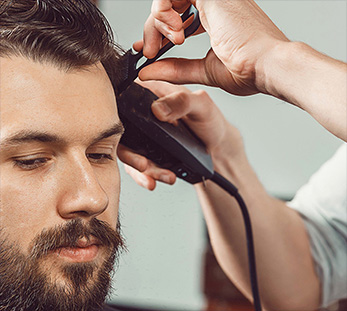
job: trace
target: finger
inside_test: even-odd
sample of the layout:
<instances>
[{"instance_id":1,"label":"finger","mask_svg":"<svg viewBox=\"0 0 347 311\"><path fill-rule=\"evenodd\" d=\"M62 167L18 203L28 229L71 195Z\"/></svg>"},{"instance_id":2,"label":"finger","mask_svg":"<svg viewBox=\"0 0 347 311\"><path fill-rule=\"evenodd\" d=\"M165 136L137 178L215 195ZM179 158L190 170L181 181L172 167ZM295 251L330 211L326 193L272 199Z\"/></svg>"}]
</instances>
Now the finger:
<instances>
[{"instance_id":1,"label":"finger","mask_svg":"<svg viewBox=\"0 0 347 311\"><path fill-rule=\"evenodd\" d=\"M179 13L183 13L191 4L192 2L195 6L195 1L185 0L162 0L158 1L153 1L152 6L152 11L164 12L170 10L171 8L175 10L175 11Z\"/></svg>"},{"instance_id":2,"label":"finger","mask_svg":"<svg viewBox=\"0 0 347 311\"><path fill-rule=\"evenodd\" d=\"M193 15L189 18L183 23L181 18L179 14L171 9L167 11L160 11L152 12L152 16L154 19L154 25L157 30L165 37L169 39L170 41L176 45L182 44L185 40L185 35L184 30L192 24L193 20ZM205 31L201 25L193 35L199 34ZM176 20L177 15L180 17ZM161 1L156 1L154 2L158 3Z\"/></svg>"},{"instance_id":3,"label":"finger","mask_svg":"<svg viewBox=\"0 0 347 311\"><path fill-rule=\"evenodd\" d=\"M186 115L190 112L190 102L191 98L189 97L192 95L185 92L177 92L160 98L153 103L151 108L154 115L161 121L172 123L176 121Z\"/></svg>"},{"instance_id":4,"label":"finger","mask_svg":"<svg viewBox=\"0 0 347 311\"><path fill-rule=\"evenodd\" d=\"M139 40L134 43L133 44L133 49L138 52L139 52L143 49L144 43L144 41L143 40ZM163 39L160 45L162 46L168 43L170 41L166 39Z\"/></svg>"},{"instance_id":5,"label":"finger","mask_svg":"<svg viewBox=\"0 0 347 311\"><path fill-rule=\"evenodd\" d=\"M139 78L142 80L160 80L170 82L176 84L182 84L197 83L199 84L210 85L205 72L205 68L204 59L198 59L192 60L177 58L168 58L156 62L142 69L139 74Z\"/></svg>"},{"instance_id":6,"label":"finger","mask_svg":"<svg viewBox=\"0 0 347 311\"><path fill-rule=\"evenodd\" d=\"M176 30L171 29L168 25L156 19L154 22L154 25L157 30L174 44L177 45L179 45L183 43L185 39L184 30L182 27L180 29Z\"/></svg>"},{"instance_id":7,"label":"finger","mask_svg":"<svg viewBox=\"0 0 347 311\"><path fill-rule=\"evenodd\" d=\"M164 97L160 98L152 104L152 110L154 114L159 120L171 123L179 119L184 119L190 121L203 123L210 119L213 113L214 113L213 109L215 106L212 100L206 92L201 90L193 92L188 91L190 90L186 90L173 93ZM203 126L200 123L199 126Z\"/></svg>"},{"instance_id":8,"label":"finger","mask_svg":"<svg viewBox=\"0 0 347 311\"><path fill-rule=\"evenodd\" d=\"M189 1L180 1L163 0L159 1L153 1L152 4L151 12L154 18L159 21L165 24L174 31L178 31L182 29L182 21L179 13L183 12L190 5Z\"/></svg>"},{"instance_id":9,"label":"finger","mask_svg":"<svg viewBox=\"0 0 347 311\"><path fill-rule=\"evenodd\" d=\"M176 92L182 92L186 91L187 92L191 92L187 88L181 85L175 85L167 82L161 81L141 81L138 77L135 81L135 82L144 87L149 89L156 95L160 98Z\"/></svg>"},{"instance_id":10,"label":"finger","mask_svg":"<svg viewBox=\"0 0 347 311\"><path fill-rule=\"evenodd\" d=\"M140 52L143 48L144 43L143 40L139 40L133 43L133 49L138 52ZM202 33L205 32L205 31L201 25L199 28L193 35L194 36ZM164 45L166 44L165 40L163 40L162 43L162 45ZM184 38L184 31L182 31L183 35ZM181 40L179 38L175 40L179 40L177 41ZM181 33L180 34L181 36Z\"/></svg>"},{"instance_id":11,"label":"finger","mask_svg":"<svg viewBox=\"0 0 347 311\"><path fill-rule=\"evenodd\" d=\"M178 119L182 119L197 136L204 142L208 149L212 150L215 146L219 144L220 139L225 131L227 121L226 120L221 112L206 92L202 90L192 92L177 92L161 98L156 101L152 104L152 111L157 118L162 121L172 123L177 122Z\"/></svg>"},{"instance_id":12,"label":"finger","mask_svg":"<svg viewBox=\"0 0 347 311\"><path fill-rule=\"evenodd\" d=\"M140 41L136 41L133 45L133 49L138 52L142 50L143 48L143 40L138 40Z\"/></svg>"},{"instance_id":13,"label":"finger","mask_svg":"<svg viewBox=\"0 0 347 311\"><path fill-rule=\"evenodd\" d=\"M117 149L117 153L118 157L122 162L127 164L133 167L138 170L138 171L143 172L147 169L149 160L144 157L140 155L135 153L130 149L120 144Z\"/></svg>"},{"instance_id":14,"label":"finger","mask_svg":"<svg viewBox=\"0 0 347 311\"><path fill-rule=\"evenodd\" d=\"M186 11L192 3L195 5L195 1L181 0L163 0L159 1L153 1L152 5L151 14L155 20L159 21L166 25L167 27L173 31L180 31L183 27L191 24L192 20L190 17L182 26L182 19L180 14Z\"/></svg>"},{"instance_id":15,"label":"finger","mask_svg":"<svg viewBox=\"0 0 347 311\"><path fill-rule=\"evenodd\" d=\"M177 179L175 174L169 170L163 169L154 164L153 162L149 161L149 164L147 168L144 172L140 172L132 167L125 164L125 169L128 174L131 175L134 180L140 185L150 190L152 190L155 188L156 180L170 185L173 185Z\"/></svg>"},{"instance_id":16,"label":"finger","mask_svg":"<svg viewBox=\"0 0 347 311\"><path fill-rule=\"evenodd\" d=\"M152 191L155 189L156 185L156 181L152 178L140 172L128 165L124 164L124 166L126 173L128 173L137 184L151 191Z\"/></svg>"},{"instance_id":17,"label":"finger","mask_svg":"<svg viewBox=\"0 0 347 311\"><path fill-rule=\"evenodd\" d=\"M155 25L155 21L152 15L150 15L150 16L147 20L144 26L143 45L143 55L148 58L150 59L156 56L159 50L160 50L162 39L162 34L157 30Z\"/></svg>"},{"instance_id":18,"label":"finger","mask_svg":"<svg viewBox=\"0 0 347 311\"><path fill-rule=\"evenodd\" d=\"M137 170L142 173L156 180L169 184L174 184L176 180L176 175L172 171L165 169L159 167L151 161L144 157L136 153L130 149L124 146L120 145L117 150L118 156L121 161ZM141 180L144 182L144 179Z\"/></svg>"},{"instance_id":19,"label":"finger","mask_svg":"<svg viewBox=\"0 0 347 311\"><path fill-rule=\"evenodd\" d=\"M154 180L162 182L170 185L174 184L176 180L176 176L172 171L158 167L156 164L151 161L148 161L148 165L146 169L143 173L144 174L154 179Z\"/></svg>"},{"instance_id":20,"label":"finger","mask_svg":"<svg viewBox=\"0 0 347 311\"><path fill-rule=\"evenodd\" d=\"M177 45L181 44L185 41L184 28L187 24L183 24L179 13L183 12L190 5L190 1L178 1L164 0L162 1L153 1L151 14L147 20L144 27L143 44L137 42L134 44L134 48L137 52L143 49L144 56L150 59L156 56L162 44L162 35L163 35L172 42ZM200 27L194 35L204 32L204 28ZM192 21L187 20L188 24ZM174 4L174 10L172 7Z\"/></svg>"}]
</instances>

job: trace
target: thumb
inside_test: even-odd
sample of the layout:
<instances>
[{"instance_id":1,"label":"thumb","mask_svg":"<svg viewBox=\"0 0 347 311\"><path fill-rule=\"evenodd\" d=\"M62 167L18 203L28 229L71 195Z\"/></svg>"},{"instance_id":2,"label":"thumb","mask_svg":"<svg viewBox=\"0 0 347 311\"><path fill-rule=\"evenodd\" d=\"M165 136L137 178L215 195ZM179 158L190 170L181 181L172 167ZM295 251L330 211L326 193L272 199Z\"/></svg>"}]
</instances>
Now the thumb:
<instances>
[{"instance_id":1,"label":"thumb","mask_svg":"<svg viewBox=\"0 0 347 311\"><path fill-rule=\"evenodd\" d=\"M190 94L185 91L179 91L160 98L154 102L153 101L152 107L152 111L155 116L161 121L172 123L174 123L178 120L190 113L191 107L190 98Z\"/></svg>"},{"instance_id":2,"label":"thumb","mask_svg":"<svg viewBox=\"0 0 347 311\"><path fill-rule=\"evenodd\" d=\"M221 112L206 92L201 90L193 92L185 91L180 91L161 98L156 101L152 104L152 110L154 114L159 120L175 124L178 119L182 119L186 124L205 144L207 148L211 150L220 143L221 139L223 138L227 128L228 128L226 120Z\"/></svg>"},{"instance_id":3,"label":"thumb","mask_svg":"<svg viewBox=\"0 0 347 311\"><path fill-rule=\"evenodd\" d=\"M207 77L205 71L205 59L194 59L194 60L179 58L169 58L157 61L150 65L142 69L139 74L139 78L142 80L160 80L170 82L176 84L201 84L208 85Z\"/></svg>"},{"instance_id":4,"label":"thumb","mask_svg":"<svg viewBox=\"0 0 347 311\"><path fill-rule=\"evenodd\" d=\"M159 99L152 104L152 110L154 114L159 120L172 123L179 119L183 119L189 123L203 123L208 121L215 113L219 111L214 104L212 100L206 92L201 90L192 92L187 89L172 93Z\"/></svg>"}]
</instances>

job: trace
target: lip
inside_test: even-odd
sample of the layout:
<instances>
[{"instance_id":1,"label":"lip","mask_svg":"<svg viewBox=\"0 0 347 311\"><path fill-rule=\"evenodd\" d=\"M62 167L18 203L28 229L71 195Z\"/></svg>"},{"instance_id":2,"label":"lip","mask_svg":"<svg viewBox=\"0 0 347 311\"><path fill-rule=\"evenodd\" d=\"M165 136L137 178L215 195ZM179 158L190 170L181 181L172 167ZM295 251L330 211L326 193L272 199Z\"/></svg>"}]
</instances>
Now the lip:
<instances>
[{"instance_id":1,"label":"lip","mask_svg":"<svg viewBox=\"0 0 347 311\"><path fill-rule=\"evenodd\" d=\"M89 262L95 260L99 252L100 248L100 244L97 239L91 238L88 241L86 238L82 238L77 242L76 247L60 247L52 252L60 258L67 260L71 262Z\"/></svg>"},{"instance_id":2,"label":"lip","mask_svg":"<svg viewBox=\"0 0 347 311\"><path fill-rule=\"evenodd\" d=\"M88 239L84 237L81 239L79 239L76 245L79 248L86 248L92 245L98 245L102 244L96 239L97 238L91 237Z\"/></svg>"}]
</instances>

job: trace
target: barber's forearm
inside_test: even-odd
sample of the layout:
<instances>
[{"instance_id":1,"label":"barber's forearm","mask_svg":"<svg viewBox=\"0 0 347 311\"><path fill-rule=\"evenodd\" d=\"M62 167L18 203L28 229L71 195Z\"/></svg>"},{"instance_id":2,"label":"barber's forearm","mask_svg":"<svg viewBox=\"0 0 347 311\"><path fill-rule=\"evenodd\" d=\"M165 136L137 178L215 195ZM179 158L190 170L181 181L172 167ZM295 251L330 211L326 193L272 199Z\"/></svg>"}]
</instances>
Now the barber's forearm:
<instances>
[{"instance_id":1,"label":"barber's forearm","mask_svg":"<svg viewBox=\"0 0 347 311\"><path fill-rule=\"evenodd\" d=\"M347 66L345 63L338 61L316 51L304 43L296 42L281 43L257 65L257 82L260 89L264 92L285 100L301 108L310 114L322 125L333 134L345 141L347 140L347 123L346 119L347 111Z\"/></svg>"},{"instance_id":2,"label":"barber's forearm","mask_svg":"<svg viewBox=\"0 0 347 311\"><path fill-rule=\"evenodd\" d=\"M245 157L241 154L234 159L221 156L214 160L216 170L237 186L248 207L253 227L259 284L262 300L267 310L313 310L319 306L319 283L314 269L307 235L302 221L296 212L288 208L285 203L268 196ZM245 231L242 216L236 201L210 181L206 186L198 185L196 187L203 209L213 248L219 263L230 279L234 281L247 297L251 299L251 291L248 272Z\"/></svg>"}]
</instances>

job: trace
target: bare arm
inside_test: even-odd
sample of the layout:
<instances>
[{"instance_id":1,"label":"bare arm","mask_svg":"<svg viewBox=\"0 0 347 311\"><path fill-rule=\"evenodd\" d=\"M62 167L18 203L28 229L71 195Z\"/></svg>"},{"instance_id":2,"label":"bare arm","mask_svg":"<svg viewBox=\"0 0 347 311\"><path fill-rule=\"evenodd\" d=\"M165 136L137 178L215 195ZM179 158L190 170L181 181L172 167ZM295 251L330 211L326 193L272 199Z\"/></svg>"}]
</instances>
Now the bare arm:
<instances>
[{"instance_id":1,"label":"bare arm","mask_svg":"<svg viewBox=\"0 0 347 311\"><path fill-rule=\"evenodd\" d=\"M211 152L216 171L223 175L237 186L248 207L253 226L258 277L261 296L263 303L267 310L313 310L318 308L320 300L320 288L319 281L315 273L314 264L311 255L309 241L302 219L295 211L287 207L285 203L268 195L248 162L244 149L242 139L238 130L228 123L216 106L205 92L191 92L184 88L156 82L147 84L161 99L152 105L153 113L162 121L174 122L181 117L203 141ZM201 183L195 186L200 200L214 251L221 266L228 276L243 292L251 300L251 292L247 261L245 233L242 216L236 201L226 193L208 180L205 188ZM158 168L143 157L140 162L139 156L121 148L119 154L121 160L144 172L144 175L134 169L128 167L128 171L138 183L149 189L153 189L155 185L155 180L165 181L163 175L174 183L173 173Z\"/></svg>"},{"instance_id":2,"label":"bare arm","mask_svg":"<svg viewBox=\"0 0 347 311\"><path fill-rule=\"evenodd\" d=\"M171 59L158 62L141 71L140 78L144 80L154 79L167 81L180 84L189 83L199 83L219 87L233 94L240 95L248 95L260 92L280 98L301 108L310 114L329 131L343 140L347 141L347 123L346 119L347 93L347 69L346 64L333 59L316 51L303 43L291 42L272 22L253 0L234 1L213 1L203 0L174 2L170 0L157 0L153 2L152 13L145 26L144 36L145 40L144 49L145 55L149 57L154 56L159 46L161 39L158 33L168 34L168 29L174 27L177 31L170 32L174 42L183 43L182 29L179 30L179 19L178 14L174 9L181 11L188 5L192 3L199 9L202 24L210 38L212 49L204 59L189 60L179 59ZM136 43L136 47L141 48L143 43Z\"/></svg>"},{"instance_id":3,"label":"bare arm","mask_svg":"<svg viewBox=\"0 0 347 311\"><path fill-rule=\"evenodd\" d=\"M347 140L347 66L345 63L338 61L316 51L304 43L292 42L277 45L271 52L259 65L259 88L263 92L285 100L303 109L311 115L331 133L345 141Z\"/></svg>"},{"instance_id":4,"label":"bare arm","mask_svg":"<svg viewBox=\"0 0 347 311\"><path fill-rule=\"evenodd\" d=\"M266 310L314 310L318 308L320 301L320 284L314 269L314 263L311 256L309 241L302 219L295 211L287 207L285 203L268 195L259 181L243 152L233 158L229 156L232 150L220 150L213 158L216 170L236 185L248 208L252 222L255 247L257 269L260 292L263 304ZM250 300L252 296L248 272L245 231L242 216L236 201L211 182L207 180L207 187L199 184L196 188L204 214L211 242L218 261L224 271L229 277ZM226 145L226 148L232 149L234 142Z\"/></svg>"}]
</instances>

